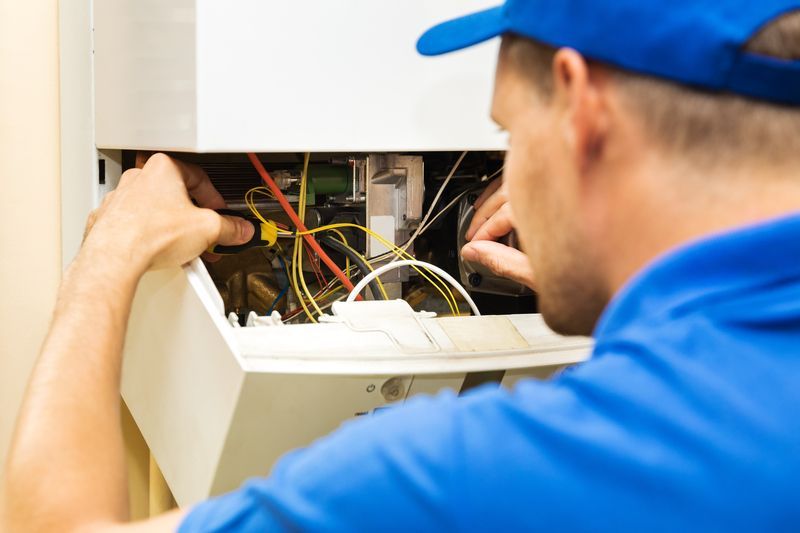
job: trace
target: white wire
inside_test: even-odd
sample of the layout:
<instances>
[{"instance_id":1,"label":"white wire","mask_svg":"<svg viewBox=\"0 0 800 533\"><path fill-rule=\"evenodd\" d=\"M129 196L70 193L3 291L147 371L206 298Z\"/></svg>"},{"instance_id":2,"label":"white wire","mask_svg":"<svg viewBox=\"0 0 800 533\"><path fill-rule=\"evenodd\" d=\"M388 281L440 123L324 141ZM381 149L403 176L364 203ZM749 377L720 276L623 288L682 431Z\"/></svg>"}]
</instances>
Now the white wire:
<instances>
[{"instance_id":1,"label":"white wire","mask_svg":"<svg viewBox=\"0 0 800 533\"><path fill-rule=\"evenodd\" d=\"M423 227L421 225L420 235L427 231L437 220L455 204L472 190L465 190L459 194L444 207ZM399 255L394 255L393 251L389 251L374 257L367 260L371 264L379 262L393 256L399 260Z\"/></svg>"},{"instance_id":2,"label":"white wire","mask_svg":"<svg viewBox=\"0 0 800 533\"><path fill-rule=\"evenodd\" d=\"M444 214L465 196L474 190L469 189L460 193L455 197L432 218L428 222L419 232L420 235L424 233ZM367 260L371 264L380 262L394 255L394 251L389 251L374 257ZM394 257L399 259L399 256L395 255Z\"/></svg>"},{"instance_id":3,"label":"white wire","mask_svg":"<svg viewBox=\"0 0 800 533\"><path fill-rule=\"evenodd\" d=\"M467 193L474 192L470 189L467 189L456 196L431 219L428 223L424 225L419 233L421 234L428 230L443 213L447 212L450 208L464 197ZM490 176L486 176L480 181L486 182L491 180L502 172L505 166L502 166Z\"/></svg>"},{"instance_id":4,"label":"white wire","mask_svg":"<svg viewBox=\"0 0 800 533\"><path fill-rule=\"evenodd\" d=\"M474 315L480 316L480 312L474 301L461 284L445 271L434 265L423 261L415 260L400 260L382 266L367 274L354 288L347 297L347 302L352 302L362 292L369 282L381 275L391 270L404 266L415 266L424 268L435 273L450 283L464 298L469 305Z\"/></svg>"},{"instance_id":5,"label":"white wire","mask_svg":"<svg viewBox=\"0 0 800 533\"><path fill-rule=\"evenodd\" d=\"M450 172L443 182L433 200L428 210L415 231L406 243L399 247L404 253L410 247L418 236L422 233L423 229L428 221L442 195L446 187L458 169L461 163L469 151L464 151L457 160ZM393 263L397 261L399 256L389 263Z\"/></svg>"},{"instance_id":6,"label":"white wire","mask_svg":"<svg viewBox=\"0 0 800 533\"><path fill-rule=\"evenodd\" d=\"M418 227L417 232L413 235L409 241L398 247L405 252L411 243L411 240L416 238L424 233L446 212L456 203L473 190L467 189L456 196L432 218L424 225L421 223ZM388 251L384 253L368 259L369 264L380 262L394 255L395 261L399 259L400 255L395 255L393 251ZM491 180L503 172L505 166L501 166L499 169L489 176L484 176L480 182L486 182ZM426 219L430 216L432 209L429 209ZM457 167L452 170L451 176L453 175ZM440 188L440 192L444 190L444 185ZM435 202L432 206L435 207Z\"/></svg>"},{"instance_id":7,"label":"white wire","mask_svg":"<svg viewBox=\"0 0 800 533\"><path fill-rule=\"evenodd\" d=\"M486 182L491 180L503 172L504 168L504 163L500 168L491 175L487 177L486 175L481 181Z\"/></svg>"},{"instance_id":8,"label":"white wire","mask_svg":"<svg viewBox=\"0 0 800 533\"><path fill-rule=\"evenodd\" d=\"M458 202L471 192L474 192L471 188L460 193L449 202L446 206L439 210L437 214L431 218L425 226L421 228L420 235L426 232L433 226L440 217L446 213ZM368 260L369 264L380 262L393 255L393 251L389 251Z\"/></svg>"},{"instance_id":9,"label":"white wire","mask_svg":"<svg viewBox=\"0 0 800 533\"><path fill-rule=\"evenodd\" d=\"M438 219L443 214L448 211L451 207L462 199L466 195L472 191L470 190L466 190L459 194L455 197L432 218L422 229L423 230L419 233L423 233L429 229Z\"/></svg>"}]
</instances>

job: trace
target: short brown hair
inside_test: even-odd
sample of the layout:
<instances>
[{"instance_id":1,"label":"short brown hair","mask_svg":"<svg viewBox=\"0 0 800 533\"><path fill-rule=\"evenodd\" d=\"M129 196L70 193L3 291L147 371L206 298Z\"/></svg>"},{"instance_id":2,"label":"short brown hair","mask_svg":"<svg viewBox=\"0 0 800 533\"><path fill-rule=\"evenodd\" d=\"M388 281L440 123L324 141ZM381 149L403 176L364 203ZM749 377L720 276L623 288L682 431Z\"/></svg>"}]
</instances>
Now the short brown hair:
<instances>
[{"instance_id":1,"label":"short brown hair","mask_svg":"<svg viewBox=\"0 0 800 533\"><path fill-rule=\"evenodd\" d=\"M651 140L663 149L692 159L695 163L712 165L721 162L739 162L742 157L777 165L800 161L800 107L789 107L751 99L728 93L716 93L675 83L662 79L632 73L613 67L608 67L611 71L627 105L640 119ZM790 60L800 60L800 11L795 11L777 19L760 30L745 46L746 52ZM506 48L513 62L534 80L545 96L551 94L553 86L552 63L555 49L524 38L509 36Z\"/></svg>"}]
</instances>

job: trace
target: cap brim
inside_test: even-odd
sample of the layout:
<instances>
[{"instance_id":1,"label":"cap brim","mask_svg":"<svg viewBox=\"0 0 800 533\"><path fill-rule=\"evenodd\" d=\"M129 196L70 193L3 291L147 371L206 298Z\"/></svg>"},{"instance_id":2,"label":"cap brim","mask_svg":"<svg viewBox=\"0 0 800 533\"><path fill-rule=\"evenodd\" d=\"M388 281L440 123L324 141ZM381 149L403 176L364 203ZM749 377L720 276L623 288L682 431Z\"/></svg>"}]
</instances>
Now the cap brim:
<instances>
[{"instance_id":1,"label":"cap brim","mask_svg":"<svg viewBox=\"0 0 800 533\"><path fill-rule=\"evenodd\" d=\"M469 47L506 33L509 29L503 11L503 6L498 6L439 24L426 31L419 39L417 43L417 51L421 54L427 56L434 56Z\"/></svg>"}]
</instances>

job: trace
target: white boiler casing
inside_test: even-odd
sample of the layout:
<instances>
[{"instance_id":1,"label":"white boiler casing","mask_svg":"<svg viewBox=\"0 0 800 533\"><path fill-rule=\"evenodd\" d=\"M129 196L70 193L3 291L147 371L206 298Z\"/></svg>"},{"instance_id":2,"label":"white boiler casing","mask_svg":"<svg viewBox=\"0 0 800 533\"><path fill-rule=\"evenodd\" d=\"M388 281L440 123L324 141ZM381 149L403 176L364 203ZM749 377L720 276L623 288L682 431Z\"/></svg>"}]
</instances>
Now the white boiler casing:
<instances>
[{"instance_id":1,"label":"white boiler casing","mask_svg":"<svg viewBox=\"0 0 800 533\"><path fill-rule=\"evenodd\" d=\"M101 0L94 4L96 139L98 147L206 152L391 151L427 150L504 149L506 139L489 119L497 41L443 57L427 58L417 55L414 42L433 23L493 5L488 0L294 0L287 2L260 0Z\"/></svg>"},{"instance_id":2,"label":"white boiler casing","mask_svg":"<svg viewBox=\"0 0 800 533\"><path fill-rule=\"evenodd\" d=\"M94 144L102 152L105 186L85 181L96 172L90 131L70 113L65 113L64 153L87 145L88 163L71 163L72 182L97 203L103 190L113 187L121 172L121 150L239 153L334 152L361 154L506 149L506 138L489 119L497 41L442 57L424 58L415 53L415 41L428 26L460 14L492 6L494 0L96 0L93 4L93 65L88 65L89 43L75 37L73 48L61 47L72 63L62 62L62 95L83 94L84 81L94 75ZM325 324L236 326L225 317L222 300L202 261L147 274L137 290L127 337L122 382L122 395L179 505L189 505L238 486L246 477L266 474L282 453L309 444L351 418L370 416L377 409L400 404L416 394L466 388L474 382L500 380L507 386L526 376L544 377L556 369L586 360L591 347L589 339L560 337L547 329L539 315L440 317L415 314L404 302L338 307ZM65 228L74 228L64 241L76 249L88 205L85 200L64 202ZM83 99L63 97L62 108L69 111L90 106ZM62 26L62 35L83 35L71 26Z\"/></svg>"}]
</instances>

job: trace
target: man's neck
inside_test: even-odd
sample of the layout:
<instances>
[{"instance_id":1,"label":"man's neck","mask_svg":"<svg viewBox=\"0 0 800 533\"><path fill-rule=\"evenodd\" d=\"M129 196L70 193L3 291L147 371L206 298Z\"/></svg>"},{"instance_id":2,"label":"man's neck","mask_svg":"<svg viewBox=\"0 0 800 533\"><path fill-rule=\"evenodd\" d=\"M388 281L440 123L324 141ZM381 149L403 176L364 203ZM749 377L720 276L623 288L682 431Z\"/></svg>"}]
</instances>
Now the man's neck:
<instances>
[{"instance_id":1,"label":"man's neck","mask_svg":"<svg viewBox=\"0 0 800 533\"><path fill-rule=\"evenodd\" d=\"M691 165L653 159L631 169L630 175L621 180L613 202L622 207L609 215L611 220L609 237L613 245L605 248L614 256L606 258L609 287L614 294L636 273L659 256L685 243L720 232L765 221L795 212L800 212L800 180L797 175L800 164L793 169L771 167L767 165L743 164L707 171L692 169Z\"/></svg>"}]
</instances>

